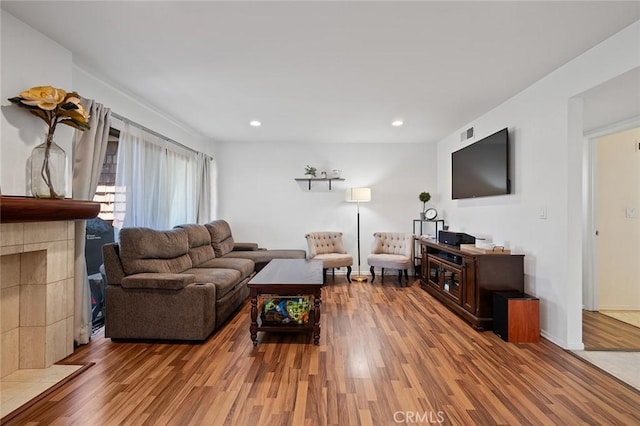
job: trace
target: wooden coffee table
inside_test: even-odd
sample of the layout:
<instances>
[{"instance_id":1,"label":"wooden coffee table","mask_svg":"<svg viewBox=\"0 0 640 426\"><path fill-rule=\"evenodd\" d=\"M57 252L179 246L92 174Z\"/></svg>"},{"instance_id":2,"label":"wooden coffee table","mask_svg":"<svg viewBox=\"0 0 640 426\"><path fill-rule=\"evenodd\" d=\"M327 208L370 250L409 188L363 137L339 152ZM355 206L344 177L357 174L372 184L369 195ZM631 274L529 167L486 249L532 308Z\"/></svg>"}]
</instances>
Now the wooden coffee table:
<instances>
[{"instance_id":1,"label":"wooden coffee table","mask_svg":"<svg viewBox=\"0 0 640 426\"><path fill-rule=\"evenodd\" d=\"M257 331L297 332L313 331L313 340L315 345L319 345L320 333L320 315L321 291L323 284L321 260L290 259L274 259L249 281L248 286L250 290L251 308L251 319L250 332L254 347L258 344ZM258 295L287 296L313 296L313 307L310 311L308 321L302 324L295 323L283 324L263 323L262 318L258 318Z\"/></svg>"}]
</instances>

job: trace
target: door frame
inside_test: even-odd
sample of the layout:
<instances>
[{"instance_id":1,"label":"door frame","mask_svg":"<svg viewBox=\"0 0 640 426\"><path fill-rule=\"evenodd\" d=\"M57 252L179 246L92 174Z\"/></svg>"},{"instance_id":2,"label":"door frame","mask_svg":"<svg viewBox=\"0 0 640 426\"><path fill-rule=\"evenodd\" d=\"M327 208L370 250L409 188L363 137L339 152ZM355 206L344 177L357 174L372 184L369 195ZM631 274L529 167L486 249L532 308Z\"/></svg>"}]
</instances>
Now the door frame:
<instances>
[{"instance_id":1,"label":"door frame","mask_svg":"<svg viewBox=\"0 0 640 426\"><path fill-rule=\"evenodd\" d=\"M583 223L583 233L585 245L583 249L583 309L594 311L599 311L599 284L597 279L598 275L597 226L597 153L596 144L599 138L640 127L640 115L606 125L584 133L585 142L588 158L585 164L586 169L583 175L583 187L587 188L583 202L583 209L585 216Z\"/></svg>"}]
</instances>

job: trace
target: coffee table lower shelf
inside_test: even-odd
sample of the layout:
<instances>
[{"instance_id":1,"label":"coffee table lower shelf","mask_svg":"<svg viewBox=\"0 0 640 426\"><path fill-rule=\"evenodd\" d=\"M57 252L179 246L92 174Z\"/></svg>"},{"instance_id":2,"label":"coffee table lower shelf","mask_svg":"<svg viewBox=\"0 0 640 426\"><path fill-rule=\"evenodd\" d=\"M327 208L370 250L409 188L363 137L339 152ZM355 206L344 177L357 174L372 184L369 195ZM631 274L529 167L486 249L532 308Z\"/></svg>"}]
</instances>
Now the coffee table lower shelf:
<instances>
[{"instance_id":1,"label":"coffee table lower shelf","mask_svg":"<svg viewBox=\"0 0 640 426\"><path fill-rule=\"evenodd\" d=\"M313 332L313 341L315 345L319 345L320 335L320 313L321 295L320 288L308 290L315 290L311 292L305 292L300 290L293 292L278 291L277 296L313 296L313 308L309 312L309 317L307 322L303 324L290 324L270 322L263 321L259 316L258 301L258 297L261 295L275 296L273 289L262 292L255 288L250 288L251 314L250 334L254 346L258 345L257 332L291 332L295 333L308 332Z\"/></svg>"}]
</instances>

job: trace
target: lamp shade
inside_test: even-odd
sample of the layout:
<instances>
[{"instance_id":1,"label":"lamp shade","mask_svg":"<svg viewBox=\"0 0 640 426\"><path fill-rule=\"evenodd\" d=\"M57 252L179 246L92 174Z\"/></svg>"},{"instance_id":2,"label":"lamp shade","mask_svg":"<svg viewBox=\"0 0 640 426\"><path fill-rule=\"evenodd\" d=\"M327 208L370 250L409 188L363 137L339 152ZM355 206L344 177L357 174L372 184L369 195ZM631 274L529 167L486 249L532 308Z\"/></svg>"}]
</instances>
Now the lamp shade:
<instances>
[{"instance_id":1,"label":"lamp shade","mask_svg":"<svg viewBox=\"0 0 640 426\"><path fill-rule=\"evenodd\" d=\"M349 188L346 192L346 202L367 202L371 201L371 188Z\"/></svg>"}]
</instances>

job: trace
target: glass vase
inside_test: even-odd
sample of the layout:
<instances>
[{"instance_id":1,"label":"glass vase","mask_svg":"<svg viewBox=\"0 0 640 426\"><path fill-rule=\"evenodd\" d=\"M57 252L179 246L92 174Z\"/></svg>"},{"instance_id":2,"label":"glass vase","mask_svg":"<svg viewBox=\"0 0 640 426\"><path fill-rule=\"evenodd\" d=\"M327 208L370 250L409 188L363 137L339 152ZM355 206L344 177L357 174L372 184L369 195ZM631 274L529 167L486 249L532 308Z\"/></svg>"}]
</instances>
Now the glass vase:
<instances>
[{"instance_id":1,"label":"glass vase","mask_svg":"<svg viewBox=\"0 0 640 426\"><path fill-rule=\"evenodd\" d=\"M31 167L31 191L34 197L39 198L54 198L61 199L65 197L66 193L67 174L66 163L67 159L65 151L51 140L47 140L33 149L30 157Z\"/></svg>"}]
</instances>

